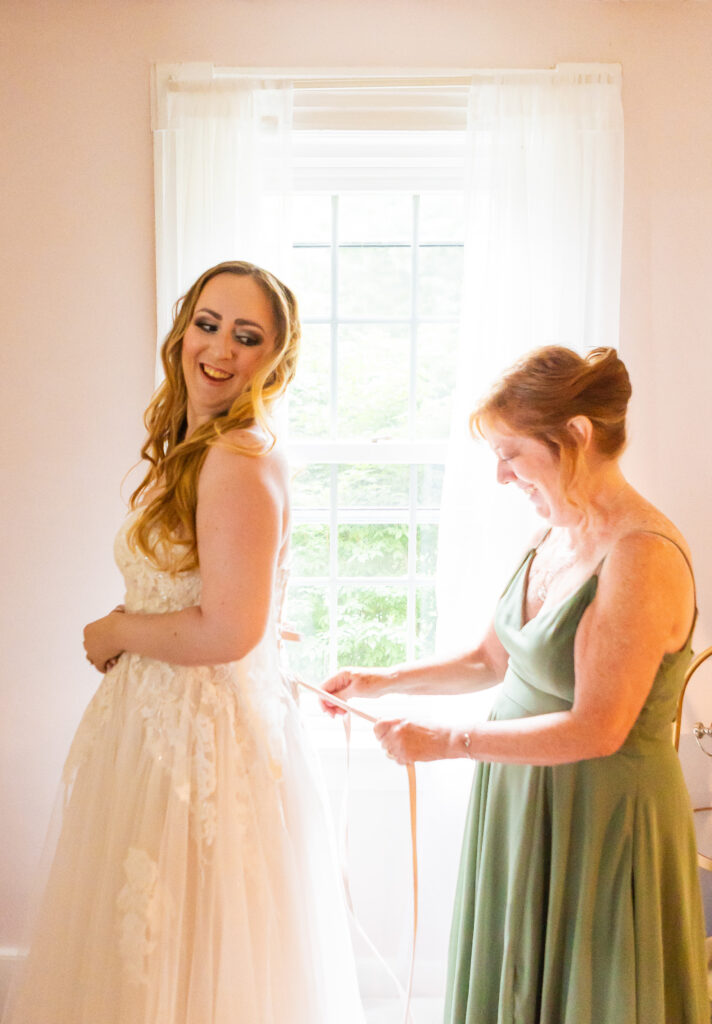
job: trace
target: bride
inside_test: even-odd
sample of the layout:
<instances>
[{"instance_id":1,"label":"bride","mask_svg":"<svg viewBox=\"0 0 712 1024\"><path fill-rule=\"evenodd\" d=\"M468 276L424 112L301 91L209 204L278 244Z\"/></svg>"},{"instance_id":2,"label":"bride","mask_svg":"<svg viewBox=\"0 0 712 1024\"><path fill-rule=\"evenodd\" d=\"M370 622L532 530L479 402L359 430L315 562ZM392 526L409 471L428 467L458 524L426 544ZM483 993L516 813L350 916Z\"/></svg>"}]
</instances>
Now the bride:
<instances>
[{"instance_id":1,"label":"bride","mask_svg":"<svg viewBox=\"0 0 712 1024\"><path fill-rule=\"evenodd\" d=\"M161 353L166 377L145 414L148 434L142 453L149 467L114 549L126 583L125 604L85 627L86 657L105 675L77 730L64 771L63 823L27 959L2 1024L335 1024L362 1024L363 1019L318 765L305 735L292 688L280 667L280 615L286 577L289 518L287 469L265 417L294 374L300 334L296 300L274 276L248 263L228 262L204 272L181 301Z\"/></svg>"}]
</instances>

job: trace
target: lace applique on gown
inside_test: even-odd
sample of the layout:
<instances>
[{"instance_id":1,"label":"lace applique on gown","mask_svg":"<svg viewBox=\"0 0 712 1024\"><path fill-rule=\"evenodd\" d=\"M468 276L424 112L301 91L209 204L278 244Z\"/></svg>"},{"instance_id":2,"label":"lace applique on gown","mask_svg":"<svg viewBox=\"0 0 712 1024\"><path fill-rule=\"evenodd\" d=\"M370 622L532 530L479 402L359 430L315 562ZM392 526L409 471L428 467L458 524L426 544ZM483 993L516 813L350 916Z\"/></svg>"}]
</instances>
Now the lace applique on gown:
<instances>
[{"instance_id":1,"label":"lace applique on gown","mask_svg":"<svg viewBox=\"0 0 712 1024\"><path fill-rule=\"evenodd\" d=\"M304 731L293 692L280 664L279 616L286 583L286 570L279 566L270 622L261 643L240 662L204 667L179 666L126 653L102 681L79 726L65 765L62 828L25 967L2 1024L340 1024L364 1024L320 769ZM168 612L200 603L200 572L162 573L126 543L126 523L117 536L115 555L126 582L125 608L130 612Z\"/></svg>"}]
</instances>

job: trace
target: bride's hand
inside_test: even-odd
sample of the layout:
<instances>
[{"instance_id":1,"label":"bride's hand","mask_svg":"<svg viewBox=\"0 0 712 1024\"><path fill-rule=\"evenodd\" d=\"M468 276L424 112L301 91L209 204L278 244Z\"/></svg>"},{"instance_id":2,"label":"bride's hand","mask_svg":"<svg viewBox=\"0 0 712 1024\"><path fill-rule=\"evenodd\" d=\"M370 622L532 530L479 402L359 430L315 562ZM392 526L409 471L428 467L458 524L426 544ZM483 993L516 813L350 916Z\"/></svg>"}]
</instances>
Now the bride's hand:
<instances>
[{"instance_id":1,"label":"bride's hand","mask_svg":"<svg viewBox=\"0 0 712 1024\"><path fill-rule=\"evenodd\" d=\"M345 668L330 677L323 683L321 688L347 701L354 697L378 697L387 690L387 677L385 673L376 669ZM320 705L324 711L332 716L346 713L344 710L321 698Z\"/></svg>"},{"instance_id":2,"label":"bride's hand","mask_svg":"<svg viewBox=\"0 0 712 1024\"><path fill-rule=\"evenodd\" d=\"M122 652L116 637L116 631L117 621L125 610L123 605L119 605L109 614L88 624L84 630L84 647L88 661L102 673L107 671L115 665Z\"/></svg>"}]
</instances>

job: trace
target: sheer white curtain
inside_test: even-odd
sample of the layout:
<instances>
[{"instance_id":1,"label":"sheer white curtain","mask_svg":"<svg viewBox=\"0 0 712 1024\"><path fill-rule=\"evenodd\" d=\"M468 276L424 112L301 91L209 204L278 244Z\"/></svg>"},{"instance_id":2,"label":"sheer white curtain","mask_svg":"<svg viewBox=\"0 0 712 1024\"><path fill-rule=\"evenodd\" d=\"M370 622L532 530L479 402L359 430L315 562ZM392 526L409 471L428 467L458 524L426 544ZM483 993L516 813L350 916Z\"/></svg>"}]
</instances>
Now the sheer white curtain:
<instances>
[{"instance_id":1,"label":"sheer white curtain","mask_svg":"<svg viewBox=\"0 0 712 1024\"><path fill-rule=\"evenodd\" d=\"M496 486L494 460L483 442L472 442L468 429L469 412L494 378L524 352L543 344L562 344L582 352L594 345L618 345L623 173L623 122L617 66L561 66L549 73L507 73L474 79L470 96L469 119L470 161L461 340L453 421L442 504L438 564L438 648L449 649L474 642L489 620L497 597L538 522L520 492Z\"/></svg>"},{"instance_id":2,"label":"sheer white curtain","mask_svg":"<svg viewBox=\"0 0 712 1024\"><path fill-rule=\"evenodd\" d=\"M155 142L158 336L162 339L170 326L173 303L205 269L225 259L243 259L262 265L280 276L288 276L290 245L291 142L292 92L290 84L253 79L228 81L212 78L212 66L162 66L156 72L162 76L154 89L154 138Z\"/></svg>"}]
</instances>

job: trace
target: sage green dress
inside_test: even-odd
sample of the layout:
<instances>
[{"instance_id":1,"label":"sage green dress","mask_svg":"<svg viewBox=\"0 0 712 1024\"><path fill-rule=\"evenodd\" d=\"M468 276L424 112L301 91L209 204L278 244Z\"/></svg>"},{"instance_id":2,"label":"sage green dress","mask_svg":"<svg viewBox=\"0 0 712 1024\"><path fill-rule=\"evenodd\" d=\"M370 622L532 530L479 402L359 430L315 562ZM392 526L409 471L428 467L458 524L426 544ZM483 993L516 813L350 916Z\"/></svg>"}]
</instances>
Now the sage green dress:
<instances>
[{"instance_id":1,"label":"sage green dress","mask_svg":"<svg viewBox=\"0 0 712 1024\"><path fill-rule=\"evenodd\" d=\"M703 922L691 808L671 736L671 724L691 651L689 641L681 651L664 657L645 705L622 748L613 755L553 766L480 763L476 769L466 826L451 935L445 1023L454 1024L709 1024ZM497 607L495 629L511 660L490 718L501 721L569 709L574 698L574 640L579 621L596 594L598 577L595 573L569 599L523 624L523 608L532 550L512 578Z\"/></svg>"}]
</instances>

